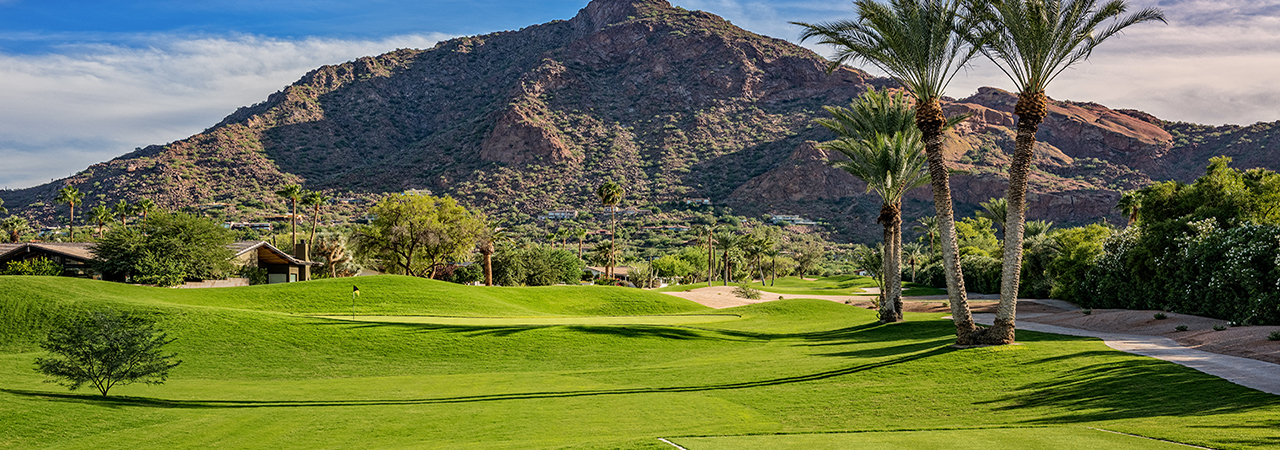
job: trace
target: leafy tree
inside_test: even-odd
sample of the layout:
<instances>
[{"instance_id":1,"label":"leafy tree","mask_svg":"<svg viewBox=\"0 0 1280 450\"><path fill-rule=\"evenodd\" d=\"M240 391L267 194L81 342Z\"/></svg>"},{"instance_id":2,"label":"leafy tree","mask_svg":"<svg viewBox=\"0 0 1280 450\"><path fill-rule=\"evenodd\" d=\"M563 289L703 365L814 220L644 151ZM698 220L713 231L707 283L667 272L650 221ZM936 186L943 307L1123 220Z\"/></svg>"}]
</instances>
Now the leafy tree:
<instances>
[{"instance_id":1,"label":"leafy tree","mask_svg":"<svg viewBox=\"0 0 1280 450\"><path fill-rule=\"evenodd\" d=\"M75 241L75 207L81 204L84 194L80 192L77 188L70 186L65 186L59 191L55 201L59 203L65 203L69 205L70 211L69 225L70 227L70 240Z\"/></svg>"},{"instance_id":2,"label":"leafy tree","mask_svg":"<svg viewBox=\"0 0 1280 450\"><path fill-rule=\"evenodd\" d=\"M316 257L324 261L323 271L327 271L330 278L355 276L360 270L359 265L355 264L348 246L348 241L344 235L334 234L319 235L315 252Z\"/></svg>"},{"instance_id":3,"label":"leafy tree","mask_svg":"<svg viewBox=\"0 0 1280 450\"><path fill-rule=\"evenodd\" d=\"M875 191L882 199L882 207L877 222L884 227L884 267L876 272L884 274L884 301L880 303L880 317L883 322L896 322L902 320L901 301L901 218L902 200L907 192L929 182L925 169L927 163L920 140L920 134L914 123L914 110L903 94L878 93L872 89L852 103L849 108L825 107L834 119L819 119L818 122L837 134L837 140L820 144L821 148L840 151L847 159L830 163L866 182L868 191Z\"/></svg>"},{"instance_id":4,"label":"leafy tree","mask_svg":"<svg viewBox=\"0 0 1280 450\"><path fill-rule=\"evenodd\" d=\"M21 240L21 235L31 230L27 220L25 218L17 216L10 216L0 222L0 229L6 232L10 242L17 243Z\"/></svg>"},{"instance_id":5,"label":"leafy tree","mask_svg":"<svg viewBox=\"0 0 1280 450\"><path fill-rule=\"evenodd\" d=\"M483 217L469 211L449 197L396 194L383 199L369 211L376 217L371 224L358 228L352 238L354 252L359 258L379 262L388 272L435 279L437 271L446 264L465 260L483 233L485 221Z\"/></svg>"},{"instance_id":6,"label":"leafy tree","mask_svg":"<svg viewBox=\"0 0 1280 450\"><path fill-rule=\"evenodd\" d=\"M853 248L850 256L855 267L859 270L866 272L873 280L880 289L880 293L877 297L876 306L880 314L885 314L887 308L889 314L895 314L891 307L886 308L885 274L883 271L886 267L884 260L885 248L883 244L877 244L877 248L872 248L865 245L857 244ZM881 321L897 321L895 320L887 320L882 317Z\"/></svg>"},{"instance_id":7,"label":"leafy tree","mask_svg":"<svg viewBox=\"0 0 1280 450\"><path fill-rule=\"evenodd\" d=\"M1017 297L1023 252L1025 197L1038 127L1049 114L1046 87L1062 72L1076 63L1086 60L1101 43L1132 25L1155 20L1166 22L1163 13L1154 8L1144 9L1134 14L1122 17L1128 5L1122 0L1110 0L1101 6L1094 0L981 0L974 3L972 15L983 19L982 32L969 35L974 46L978 48L1013 81L1020 97L1013 111L1018 118L1015 148L1010 167L1007 200L1008 219L1005 224L1001 299L993 327L988 329L986 343L1005 344L1014 342Z\"/></svg>"},{"instance_id":8,"label":"leafy tree","mask_svg":"<svg viewBox=\"0 0 1280 450\"><path fill-rule=\"evenodd\" d=\"M825 250L820 242L814 241L807 241L797 244L792 252L796 255L794 259L797 265L798 275L803 279L806 274L814 272L820 267L825 260Z\"/></svg>"},{"instance_id":9,"label":"leafy tree","mask_svg":"<svg viewBox=\"0 0 1280 450\"><path fill-rule=\"evenodd\" d=\"M1 197L0 199L0 214L8 214L8 210L4 207L3 208L4 201Z\"/></svg>"},{"instance_id":10,"label":"leafy tree","mask_svg":"<svg viewBox=\"0 0 1280 450\"><path fill-rule=\"evenodd\" d=\"M1066 229L1057 232L1053 238L1056 243L1057 255L1048 265L1047 270L1055 280L1049 295L1053 298L1076 302L1080 302L1082 298L1083 286L1087 272L1095 265L1095 260L1102 255L1104 243L1112 233L1111 229L1098 224L1093 224L1083 227Z\"/></svg>"},{"instance_id":11,"label":"leafy tree","mask_svg":"<svg viewBox=\"0 0 1280 450\"><path fill-rule=\"evenodd\" d=\"M163 352L161 348L173 341L150 320L144 317L107 309L80 316L51 330L46 340L41 346L53 356L36 358L37 371L47 376L58 378L57 382L74 391L86 384L93 386L104 398L114 386L136 383L157 385L166 382L170 370L178 366L182 361L172 361L176 354Z\"/></svg>"},{"instance_id":12,"label":"leafy tree","mask_svg":"<svg viewBox=\"0 0 1280 450\"><path fill-rule=\"evenodd\" d=\"M276 195L289 201L291 209L290 221L291 229L291 246L289 250L292 253L296 247L297 241L296 229L297 227L297 206L306 192L299 185L291 184L283 187L275 192Z\"/></svg>"},{"instance_id":13,"label":"leafy tree","mask_svg":"<svg viewBox=\"0 0 1280 450\"><path fill-rule=\"evenodd\" d=\"M90 263L92 268L109 278L166 286L173 286L188 280L221 279L232 272L232 253L227 247L234 239L233 233L209 219L182 213L156 213L139 226L114 228L106 232L92 248L95 257Z\"/></svg>"},{"instance_id":14,"label":"leafy tree","mask_svg":"<svg viewBox=\"0 0 1280 450\"><path fill-rule=\"evenodd\" d=\"M1000 249L1000 242L996 235L996 231L991 220L984 217L976 217L974 218L966 218L956 223L957 236L962 255L968 255L975 254L983 256L993 257Z\"/></svg>"},{"instance_id":15,"label":"leafy tree","mask_svg":"<svg viewBox=\"0 0 1280 450\"><path fill-rule=\"evenodd\" d=\"M915 121L925 147L941 242L942 258L958 344L975 344L982 340L983 332L973 322L965 296L964 278L960 266L948 169L943 150L944 132L954 121L946 119L940 101L954 75L976 55L982 38L971 36L970 30L976 29L981 19L964 13L963 0L893 0L887 5L871 0L854 0L858 19L816 24L794 23L805 28L800 39L819 38L819 43L835 46L836 53L828 68L830 72L852 59L864 61L880 69L898 82L916 100Z\"/></svg>"},{"instance_id":16,"label":"leafy tree","mask_svg":"<svg viewBox=\"0 0 1280 450\"><path fill-rule=\"evenodd\" d=\"M617 207L623 197L624 192L620 184L613 181L608 181L598 187L596 193L602 205L610 211L611 223L612 228L611 233L611 252L609 260L605 265L606 271L606 277L613 278L613 268L616 264L616 254L618 247L616 242L617 224Z\"/></svg>"}]
</instances>

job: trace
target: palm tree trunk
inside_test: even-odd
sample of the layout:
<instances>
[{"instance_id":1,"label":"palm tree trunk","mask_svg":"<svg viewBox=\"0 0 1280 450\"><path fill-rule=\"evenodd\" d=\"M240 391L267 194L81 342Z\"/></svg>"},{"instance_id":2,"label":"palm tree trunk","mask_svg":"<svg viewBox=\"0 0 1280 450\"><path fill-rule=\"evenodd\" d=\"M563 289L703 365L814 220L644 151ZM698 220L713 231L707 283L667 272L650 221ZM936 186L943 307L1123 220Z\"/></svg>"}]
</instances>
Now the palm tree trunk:
<instances>
[{"instance_id":1,"label":"palm tree trunk","mask_svg":"<svg viewBox=\"0 0 1280 450\"><path fill-rule=\"evenodd\" d=\"M315 236L318 225L318 216L319 204L314 206L313 215L313 226L310 233L309 240L308 238L310 248L314 248L315 244Z\"/></svg>"},{"instance_id":2,"label":"palm tree trunk","mask_svg":"<svg viewBox=\"0 0 1280 450\"><path fill-rule=\"evenodd\" d=\"M981 331L974 323L967 302L963 276L959 263L958 246L947 165L943 154L944 132L946 121L937 98L923 99L917 103L916 122L924 141L930 176L930 184L933 192L936 215L941 243L941 250L950 306L956 330L957 345L973 345L977 334Z\"/></svg>"},{"instance_id":3,"label":"palm tree trunk","mask_svg":"<svg viewBox=\"0 0 1280 450\"><path fill-rule=\"evenodd\" d=\"M707 249L708 247L708 271L707 275L708 279L708 287L712 287L712 280L714 268L714 256L712 244L712 235L710 230L708 230Z\"/></svg>"},{"instance_id":4,"label":"palm tree trunk","mask_svg":"<svg viewBox=\"0 0 1280 450\"><path fill-rule=\"evenodd\" d=\"M606 268L606 275L608 278L615 279L613 270L616 263L615 257L616 251L616 218L617 206L612 206L611 225L612 229L611 234L611 243L609 255L609 264Z\"/></svg>"},{"instance_id":5,"label":"palm tree trunk","mask_svg":"<svg viewBox=\"0 0 1280 450\"><path fill-rule=\"evenodd\" d=\"M898 322L902 320L901 313L896 309L900 300L894 294L894 272L898 269L894 255L897 253L896 246L894 221L898 219L900 212L895 207L896 205L887 203L882 205L880 215L877 220L884 228L883 234L884 244L884 253L882 257L880 321L884 323Z\"/></svg>"},{"instance_id":6,"label":"palm tree trunk","mask_svg":"<svg viewBox=\"0 0 1280 450\"><path fill-rule=\"evenodd\" d=\"M291 248L289 249L289 253L292 254L296 252L296 225L297 219L296 215L297 207L297 200L293 199L291 202L292 213L291 216Z\"/></svg>"},{"instance_id":7,"label":"palm tree trunk","mask_svg":"<svg viewBox=\"0 0 1280 450\"><path fill-rule=\"evenodd\" d=\"M75 214L74 215L75 210L75 206L72 202L70 205L70 216L69 220L70 232L70 236L69 241L74 243L75 239L75 228L74 224Z\"/></svg>"},{"instance_id":8,"label":"palm tree trunk","mask_svg":"<svg viewBox=\"0 0 1280 450\"><path fill-rule=\"evenodd\" d=\"M493 286L492 258L492 252L483 252L484 262L484 268L485 286Z\"/></svg>"},{"instance_id":9,"label":"palm tree trunk","mask_svg":"<svg viewBox=\"0 0 1280 450\"><path fill-rule=\"evenodd\" d=\"M891 288L891 298L894 304L894 309L898 319L902 320L904 316L903 310L901 272L902 259L901 258L903 246L902 239L901 200L894 205L895 213L892 224L893 232L893 246L894 250L891 254L893 259L890 284Z\"/></svg>"},{"instance_id":10,"label":"palm tree trunk","mask_svg":"<svg viewBox=\"0 0 1280 450\"><path fill-rule=\"evenodd\" d=\"M728 248L722 253L722 258L723 278L722 280L723 286L727 286L729 278L729 274L730 268L729 261L727 258L727 254Z\"/></svg>"},{"instance_id":11,"label":"palm tree trunk","mask_svg":"<svg viewBox=\"0 0 1280 450\"><path fill-rule=\"evenodd\" d=\"M987 332L986 344L1012 344L1015 340L1016 308L1023 251L1022 246L1025 230L1025 198L1030 167L1034 154L1035 135L1040 124L1047 115L1047 96L1042 92L1021 93L1014 112L1019 118L1014 152L1009 173L1009 183L1003 255L1001 297L993 325Z\"/></svg>"}]
</instances>

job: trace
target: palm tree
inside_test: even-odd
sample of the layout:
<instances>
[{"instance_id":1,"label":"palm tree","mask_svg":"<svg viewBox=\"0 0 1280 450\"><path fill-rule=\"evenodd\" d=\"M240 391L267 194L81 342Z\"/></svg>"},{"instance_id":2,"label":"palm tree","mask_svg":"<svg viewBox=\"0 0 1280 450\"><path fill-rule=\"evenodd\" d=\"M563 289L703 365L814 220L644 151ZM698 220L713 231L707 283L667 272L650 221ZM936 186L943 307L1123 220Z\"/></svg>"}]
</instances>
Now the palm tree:
<instances>
[{"instance_id":1,"label":"palm tree","mask_svg":"<svg viewBox=\"0 0 1280 450\"><path fill-rule=\"evenodd\" d=\"M707 271L707 279L708 287L712 286L713 275L714 271L714 250L713 235L718 226L719 225L714 224L698 226L695 230L700 239L704 234L706 237L706 244L708 268Z\"/></svg>"},{"instance_id":2,"label":"palm tree","mask_svg":"<svg viewBox=\"0 0 1280 450\"><path fill-rule=\"evenodd\" d=\"M992 198L987 201L979 204L982 209L976 211L975 214L977 217L986 218L992 221L1002 233L1008 216L1007 198Z\"/></svg>"},{"instance_id":3,"label":"palm tree","mask_svg":"<svg viewBox=\"0 0 1280 450\"><path fill-rule=\"evenodd\" d=\"M292 232L291 233L291 244L290 251L292 252L296 247L297 204L298 204L305 192L299 185L293 184L285 186L274 193L278 196L284 198L290 201L291 207L291 214L290 219Z\"/></svg>"},{"instance_id":4,"label":"palm tree","mask_svg":"<svg viewBox=\"0 0 1280 450\"><path fill-rule=\"evenodd\" d=\"M1009 182L1007 197L1009 216L1006 222L1000 302L993 327L989 328L984 344L1005 344L1014 342L1017 294L1019 286L1023 248L1025 197L1038 127L1048 115L1047 86L1066 69L1088 58L1100 44L1129 26L1148 21L1166 22L1163 13L1156 8L1147 8L1124 17L1127 6L1125 0L1110 0L1100 6L1096 0L985 0L975 4L973 16L984 20L979 33L984 39L973 43L1012 80L1017 89L1019 98L1014 110L1018 120L1015 148L1008 174Z\"/></svg>"},{"instance_id":5,"label":"palm tree","mask_svg":"<svg viewBox=\"0 0 1280 450\"><path fill-rule=\"evenodd\" d=\"M137 213L141 214L142 220L145 222L150 212L157 210L157 206L151 199L145 198L141 198L135 204L135 206Z\"/></svg>"},{"instance_id":6,"label":"palm tree","mask_svg":"<svg viewBox=\"0 0 1280 450\"><path fill-rule=\"evenodd\" d=\"M1139 213L1141 209L1141 196L1139 192L1135 191L1129 191L1122 194L1117 204L1116 209L1124 213L1128 219L1127 226L1133 226L1137 221Z\"/></svg>"},{"instance_id":7,"label":"palm tree","mask_svg":"<svg viewBox=\"0 0 1280 450\"><path fill-rule=\"evenodd\" d=\"M608 181L597 188L596 193L602 205L610 210L611 224L612 224L610 254L606 266L606 277L613 278L613 268L616 263L616 253L617 249L616 242L616 220L617 206L620 202L624 194L622 187L619 183L612 181Z\"/></svg>"},{"instance_id":8,"label":"palm tree","mask_svg":"<svg viewBox=\"0 0 1280 450\"><path fill-rule=\"evenodd\" d=\"M573 231L573 235L577 237L578 241L578 256L581 261L583 252L583 244L586 237L588 233L586 229L582 228L575 228Z\"/></svg>"},{"instance_id":9,"label":"palm tree","mask_svg":"<svg viewBox=\"0 0 1280 450\"><path fill-rule=\"evenodd\" d=\"M912 228L913 232L925 235L929 240L929 250L931 255L938 253L935 243L939 233L938 223L936 217L937 216L928 216L919 218L918 221L919 225L917 225Z\"/></svg>"},{"instance_id":10,"label":"palm tree","mask_svg":"<svg viewBox=\"0 0 1280 450\"><path fill-rule=\"evenodd\" d=\"M1025 229L1024 238L1027 239L1042 235L1046 235L1053 225L1053 222L1045 221L1028 221L1025 225Z\"/></svg>"},{"instance_id":11,"label":"palm tree","mask_svg":"<svg viewBox=\"0 0 1280 450\"><path fill-rule=\"evenodd\" d=\"M903 244L903 256L908 260L912 270L911 282L914 283L916 282L917 269L918 265L923 259L925 255L923 245L916 242Z\"/></svg>"},{"instance_id":12,"label":"palm tree","mask_svg":"<svg viewBox=\"0 0 1280 450\"><path fill-rule=\"evenodd\" d=\"M313 207L313 225L308 239L309 247L314 248L316 232L318 226L319 214L319 210L321 206L329 202L332 198L319 191L307 191L302 199L302 205Z\"/></svg>"},{"instance_id":13,"label":"palm tree","mask_svg":"<svg viewBox=\"0 0 1280 450\"><path fill-rule=\"evenodd\" d=\"M957 344L975 344L981 330L973 322L966 298L963 276L958 263L958 249L947 165L943 155L944 132L950 123L942 111L940 100L949 82L979 51L971 42L982 40L969 35L980 21L964 13L960 0L892 0L888 6L872 0L855 0L858 19L816 24L796 23L805 28L801 39L819 38L821 43L835 46L837 51L827 70L833 71L847 61L862 60L880 69L893 78L911 94L916 102L915 121L925 147L942 245L942 256L953 320L956 326Z\"/></svg>"},{"instance_id":14,"label":"palm tree","mask_svg":"<svg viewBox=\"0 0 1280 450\"><path fill-rule=\"evenodd\" d=\"M820 148L839 151L849 159L831 162L831 164L866 182L868 190L877 192L882 197L882 207L877 222L884 227L884 253L883 261L884 300L881 304L880 317L882 322L896 322L902 320L901 301L901 215L902 199L909 190L928 184L926 169L927 161L913 119L915 115L912 107L903 94L891 95L886 91L878 93L872 89L852 103L849 108L825 107L835 118L817 121L837 134L837 140L819 144Z\"/></svg>"},{"instance_id":15,"label":"palm tree","mask_svg":"<svg viewBox=\"0 0 1280 450\"><path fill-rule=\"evenodd\" d=\"M496 251L496 244L503 241L511 241L506 233L504 228L489 224L483 228L481 233L478 238L477 247L483 258L483 269L486 286L493 286L492 256Z\"/></svg>"},{"instance_id":16,"label":"palm tree","mask_svg":"<svg viewBox=\"0 0 1280 450\"><path fill-rule=\"evenodd\" d=\"M69 220L70 232L70 241L74 242L75 238L75 228L74 224L75 218L75 207L81 203L84 195L77 188L70 186L66 186L59 191L55 201L59 203L67 203L70 208L70 216Z\"/></svg>"},{"instance_id":17,"label":"palm tree","mask_svg":"<svg viewBox=\"0 0 1280 450\"><path fill-rule=\"evenodd\" d=\"M122 199L113 208L114 215L118 217L121 221L123 226L127 227L127 222L129 217L136 214L136 210L134 206L129 204L127 201Z\"/></svg>"},{"instance_id":18,"label":"palm tree","mask_svg":"<svg viewBox=\"0 0 1280 450\"><path fill-rule=\"evenodd\" d=\"M102 236L103 228L106 223L111 222L114 218L112 210L106 207L106 205L100 203L90 210L90 219L97 225L97 232L98 236Z\"/></svg>"},{"instance_id":19,"label":"palm tree","mask_svg":"<svg viewBox=\"0 0 1280 450\"><path fill-rule=\"evenodd\" d=\"M23 234L30 230L28 222L25 218L17 216L10 216L0 222L0 230L4 231L8 234L9 240L13 243L18 243L20 240L22 234Z\"/></svg>"},{"instance_id":20,"label":"palm tree","mask_svg":"<svg viewBox=\"0 0 1280 450\"><path fill-rule=\"evenodd\" d=\"M730 262L728 258L729 251L738 247L741 243L741 238L729 232L717 233L715 237L715 243L716 249L720 250L722 255L721 262L723 273L723 285L727 286L731 273Z\"/></svg>"}]
</instances>

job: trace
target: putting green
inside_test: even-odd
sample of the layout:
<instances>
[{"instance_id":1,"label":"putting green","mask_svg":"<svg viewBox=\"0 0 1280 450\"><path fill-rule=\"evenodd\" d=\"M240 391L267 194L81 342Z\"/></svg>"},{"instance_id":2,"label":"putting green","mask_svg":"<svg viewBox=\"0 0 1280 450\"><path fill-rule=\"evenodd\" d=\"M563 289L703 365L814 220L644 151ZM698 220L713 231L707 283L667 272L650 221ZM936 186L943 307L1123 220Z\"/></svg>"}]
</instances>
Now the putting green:
<instances>
[{"instance_id":1,"label":"putting green","mask_svg":"<svg viewBox=\"0 0 1280 450\"><path fill-rule=\"evenodd\" d=\"M385 323L459 325L492 326L545 326L568 325L672 325L719 322L737 320L741 316L728 314L716 315L668 315L646 316L601 316L579 317L452 317L430 316L353 316L337 316L333 315L315 316L320 318L349 321Z\"/></svg>"},{"instance_id":2,"label":"putting green","mask_svg":"<svg viewBox=\"0 0 1280 450\"><path fill-rule=\"evenodd\" d=\"M1167 450L1193 448L1187 445L1086 428L1014 428L893 432L841 433L683 438L668 439L690 450L746 449L803 449L808 450L837 449L848 450L905 448L923 450L987 450L993 448L1012 448L1029 450L1044 449L1072 449Z\"/></svg>"}]
</instances>

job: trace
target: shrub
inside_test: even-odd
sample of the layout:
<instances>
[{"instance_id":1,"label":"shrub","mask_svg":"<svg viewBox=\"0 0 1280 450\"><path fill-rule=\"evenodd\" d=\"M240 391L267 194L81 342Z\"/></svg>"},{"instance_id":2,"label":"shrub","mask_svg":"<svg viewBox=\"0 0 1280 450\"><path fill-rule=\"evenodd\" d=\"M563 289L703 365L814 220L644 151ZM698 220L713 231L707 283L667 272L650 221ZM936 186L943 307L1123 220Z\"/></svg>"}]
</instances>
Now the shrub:
<instances>
[{"instance_id":1,"label":"shrub","mask_svg":"<svg viewBox=\"0 0 1280 450\"><path fill-rule=\"evenodd\" d=\"M1184 325L1178 325L1176 328L1175 326L1175 330L1179 332L1183 332L1188 330L1188 326Z\"/></svg>"},{"instance_id":2,"label":"shrub","mask_svg":"<svg viewBox=\"0 0 1280 450\"><path fill-rule=\"evenodd\" d=\"M1227 328L1225 325L1219 324L1218 325L1214 325L1213 328L1214 331L1223 331Z\"/></svg>"},{"instance_id":3,"label":"shrub","mask_svg":"<svg viewBox=\"0 0 1280 450\"><path fill-rule=\"evenodd\" d=\"M1085 315L1091 315L1092 311L1092 309L1084 309L1080 312Z\"/></svg>"},{"instance_id":4,"label":"shrub","mask_svg":"<svg viewBox=\"0 0 1280 450\"><path fill-rule=\"evenodd\" d=\"M1157 320L1163 320L1167 319L1167 315L1163 313L1155 313L1153 317Z\"/></svg>"},{"instance_id":5,"label":"shrub","mask_svg":"<svg viewBox=\"0 0 1280 450\"><path fill-rule=\"evenodd\" d=\"M63 267L60 265L46 258L36 258L23 261L12 261L8 263L3 271L0 271L0 275L42 276L60 276L63 272Z\"/></svg>"},{"instance_id":6,"label":"shrub","mask_svg":"<svg viewBox=\"0 0 1280 450\"><path fill-rule=\"evenodd\" d=\"M740 284L734 288L733 292L734 296L745 299L757 300L761 298L761 293L759 290L749 287L745 284Z\"/></svg>"},{"instance_id":7,"label":"shrub","mask_svg":"<svg viewBox=\"0 0 1280 450\"><path fill-rule=\"evenodd\" d=\"M1269 334L1268 339L1268 340L1273 341L1280 341L1280 331L1274 331Z\"/></svg>"}]
</instances>

